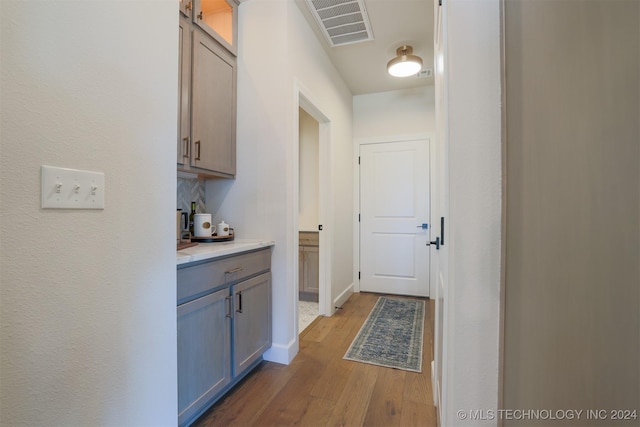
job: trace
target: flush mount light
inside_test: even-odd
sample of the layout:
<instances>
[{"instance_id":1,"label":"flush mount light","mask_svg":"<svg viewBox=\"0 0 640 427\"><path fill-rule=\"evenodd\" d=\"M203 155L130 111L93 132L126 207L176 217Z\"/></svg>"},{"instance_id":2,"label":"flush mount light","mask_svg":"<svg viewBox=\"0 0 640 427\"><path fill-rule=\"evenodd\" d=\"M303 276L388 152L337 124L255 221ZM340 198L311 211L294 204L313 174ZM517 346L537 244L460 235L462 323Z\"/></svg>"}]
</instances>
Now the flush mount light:
<instances>
[{"instance_id":1,"label":"flush mount light","mask_svg":"<svg viewBox=\"0 0 640 427\"><path fill-rule=\"evenodd\" d=\"M387 70L390 75L397 77L405 77L417 74L421 69L423 65L423 62L421 58L413 54L413 47L406 45L399 47L396 52L398 56L389 61L387 65Z\"/></svg>"}]
</instances>

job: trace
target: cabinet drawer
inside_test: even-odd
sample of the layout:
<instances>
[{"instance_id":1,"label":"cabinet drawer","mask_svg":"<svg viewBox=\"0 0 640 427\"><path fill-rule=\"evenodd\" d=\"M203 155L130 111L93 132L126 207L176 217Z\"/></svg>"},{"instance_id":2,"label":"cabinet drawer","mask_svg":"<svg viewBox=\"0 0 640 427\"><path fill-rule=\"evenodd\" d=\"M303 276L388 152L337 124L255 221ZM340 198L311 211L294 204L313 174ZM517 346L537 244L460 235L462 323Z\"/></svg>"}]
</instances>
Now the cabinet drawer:
<instances>
[{"instance_id":1,"label":"cabinet drawer","mask_svg":"<svg viewBox=\"0 0 640 427\"><path fill-rule=\"evenodd\" d=\"M262 250L216 259L211 261L183 268L177 269L177 304L181 304L211 292L218 287L231 284L263 272L270 270L270 249L260 249Z\"/></svg>"},{"instance_id":2,"label":"cabinet drawer","mask_svg":"<svg viewBox=\"0 0 640 427\"><path fill-rule=\"evenodd\" d=\"M318 246L319 244L319 233L317 232L299 232L299 245L302 246Z\"/></svg>"}]
</instances>

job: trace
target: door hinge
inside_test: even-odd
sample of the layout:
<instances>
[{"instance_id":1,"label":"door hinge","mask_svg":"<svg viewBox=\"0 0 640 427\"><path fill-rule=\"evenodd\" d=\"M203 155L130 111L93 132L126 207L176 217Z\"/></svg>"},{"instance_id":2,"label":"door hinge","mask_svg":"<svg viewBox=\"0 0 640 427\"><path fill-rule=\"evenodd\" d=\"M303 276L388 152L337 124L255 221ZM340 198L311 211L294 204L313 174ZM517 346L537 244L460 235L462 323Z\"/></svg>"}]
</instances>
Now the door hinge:
<instances>
[{"instance_id":1,"label":"door hinge","mask_svg":"<svg viewBox=\"0 0 640 427\"><path fill-rule=\"evenodd\" d=\"M358 272L358 280L362 279L361 278L361 272Z\"/></svg>"},{"instance_id":2,"label":"door hinge","mask_svg":"<svg viewBox=\"0 0 640 427\"><path fill-rule=\"evenodd\" d=\"M358 164L362 163L361 162L361 159L359 155L358 160Z\"/></svg>"},{"instance_id":3,"label":"door hinge","mask_svg":"<svg viewBox=\"0 0 640 427\"><path fill-rule=\"evenodd\" d=\"M439 6L442 6L442 0L439 0Z\"/></svg>"},{"instance_id":4,"label":"door hinge","mask_svg":"<svg viewBox=\"0 0 640 427\"><path fill-rule=\"evenodd\" d=\"M358 214L358 222L361 222L361 214Z\"/></svg>"}]
</instances>

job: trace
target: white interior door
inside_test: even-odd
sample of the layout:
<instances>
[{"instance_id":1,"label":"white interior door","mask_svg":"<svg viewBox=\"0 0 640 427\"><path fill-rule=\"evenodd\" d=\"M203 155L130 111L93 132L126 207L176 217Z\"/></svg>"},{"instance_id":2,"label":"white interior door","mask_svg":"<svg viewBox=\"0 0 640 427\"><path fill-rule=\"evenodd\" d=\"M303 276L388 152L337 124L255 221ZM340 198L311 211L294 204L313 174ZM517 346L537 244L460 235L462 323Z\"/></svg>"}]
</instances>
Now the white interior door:
<instances>
[{"instance_id":1,"label":"white interior door","mask_svg":"<svg viewBox=\"0 0 640 427\"><path fill-rule=\"evenodd\" d=\"M360 253L361 267L360 287L361 291L420 296L429 296L429 239L430 235L429 176L429 140L420 140L361 145L360 150ZM429 224L429 229L422 228L422 224Z\"/></svg>"},{"instance_id":2,"label":"white interior door","mask_svg":"<svg viewBox=\"0 0 640 427\"><path fill-rule=\"evenodd\" d=\"M445 221L436 232L443 237L451 235L448 228L449 210L448 132L447 128L448 118L448 100L446 96L446 88L448 81L445 71L446 61L446 22L447 3L441 6L439 2L434 1L435 31L435 47L437 60L434 69L435 92L436 98L436 142L437 162L434 187L436 194L433 210L437 218L445 217ZM440 250L431 252L436 282L430 298L435 300L434 351L434 360L432 366L432 388L440 425L447 425L447 415L444 410L443 375L447 361L445 326L445 305L448 301L448 276L450 237L446 237Z\"/></svg>"}]
</instances>

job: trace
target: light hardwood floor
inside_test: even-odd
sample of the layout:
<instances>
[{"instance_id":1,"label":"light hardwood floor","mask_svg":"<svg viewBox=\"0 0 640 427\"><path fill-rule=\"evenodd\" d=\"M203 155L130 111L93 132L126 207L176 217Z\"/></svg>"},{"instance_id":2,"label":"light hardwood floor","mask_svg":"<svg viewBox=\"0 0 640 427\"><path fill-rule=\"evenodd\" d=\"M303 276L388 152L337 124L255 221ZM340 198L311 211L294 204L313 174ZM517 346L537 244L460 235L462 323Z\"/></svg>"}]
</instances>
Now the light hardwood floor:
<instances>
[{"instance_id":1,"label":"light hardwood floor","mask_svg":"<svg viewBox=\"0 0 640 427\"><path fill-rule=\"evenodd\" d=\"M433 302L427 301L426 308L422 374L344 360L343 356L380 295L376 294L354 293L339 311L333 317L320 317L301 334L299 353L288 367L265 361L253 372L193 424L197 427L226 426L436 426L436 412L433 403L430 369L433 351Z\"/></svg>"}]
</instances>

